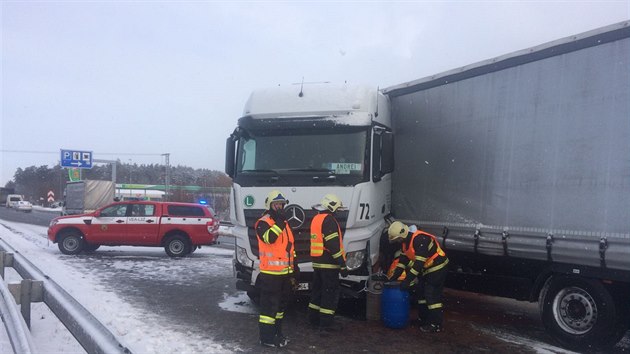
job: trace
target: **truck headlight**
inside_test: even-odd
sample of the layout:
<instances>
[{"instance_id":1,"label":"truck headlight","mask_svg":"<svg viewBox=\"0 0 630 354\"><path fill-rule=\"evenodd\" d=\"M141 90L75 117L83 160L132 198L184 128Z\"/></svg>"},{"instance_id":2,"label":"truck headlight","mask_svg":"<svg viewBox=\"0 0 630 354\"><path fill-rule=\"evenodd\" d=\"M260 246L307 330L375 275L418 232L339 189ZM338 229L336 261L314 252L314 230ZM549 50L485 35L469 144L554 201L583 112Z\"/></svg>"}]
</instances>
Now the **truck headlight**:
<instances>
[{"instance_id":1,"label":"truck headlight","mask_svg":"<svg viewBox=\"0 0 630 354\"><path fill-rule=\"evenodd\" d=\"M360 250L358 251L348 252L346 255L346 265L349 271L350 271L354 270L358 268L362 265L365 258L365 252L364 250Z\"/></svg>"},{"instance_id":2,"label":"truck headlight","mask_svg":"<svg viewBox=\"0 0 630 354\"><path fill-rule=\"evenodd\" d=\"M237 262L247 267L252 268L253 268L253 265L254 261L249 258L246 249L238 246L236 246L236 252L235 250L236 258Z\"/></svg>"}]
</instances>

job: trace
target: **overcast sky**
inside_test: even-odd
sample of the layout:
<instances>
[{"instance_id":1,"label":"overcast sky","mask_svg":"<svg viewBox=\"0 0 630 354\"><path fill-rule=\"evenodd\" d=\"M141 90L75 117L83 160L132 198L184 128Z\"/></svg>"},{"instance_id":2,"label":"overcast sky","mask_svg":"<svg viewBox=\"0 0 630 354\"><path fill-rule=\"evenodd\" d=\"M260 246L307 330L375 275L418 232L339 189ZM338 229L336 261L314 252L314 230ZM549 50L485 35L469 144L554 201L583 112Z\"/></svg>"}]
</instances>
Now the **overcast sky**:
<instances>
[{"instance_id":1,"label":"overcast sky","mask_svg":"<svg viewBox=\"0 0 630 354\"><path fill-rule=\"evenodd\" d=\"M125 163L164 163L161 154L170 153L170 164L224 170L225 140L232 130L252 89L308 81L345 82L387 87L630 19L630 1L336 1L314 2L261 1L1 1L1 56L0 186L13 178L16 168L58 164L60 148L92 151L95 159L119 159Z\"/></svg>"}]
</instances>

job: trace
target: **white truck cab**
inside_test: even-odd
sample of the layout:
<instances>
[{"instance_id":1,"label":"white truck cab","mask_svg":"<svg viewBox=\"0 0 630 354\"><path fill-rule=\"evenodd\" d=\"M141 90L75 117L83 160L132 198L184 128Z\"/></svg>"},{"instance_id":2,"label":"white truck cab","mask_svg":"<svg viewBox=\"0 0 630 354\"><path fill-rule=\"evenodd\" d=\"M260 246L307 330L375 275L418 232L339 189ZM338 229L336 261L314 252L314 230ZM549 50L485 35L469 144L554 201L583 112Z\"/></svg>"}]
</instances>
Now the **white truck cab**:
<instances>
[{"instance_id":1,"label":"white truck cab","mask_svg":"<svg viewBox=\"0 0 630 354\"><path fill-rule=\"evenodd\" d=\"M231 220L236 241L234 268L237 278L237 288L256 294L255 288L258 272L258 242L253 226L265 210L264 199L271 190L278 189L290 200L286 208L289 223L295 235L297 259L301 272L299 281L302 289L309 289L312 276L312 266L310 260L310 222L317 213L312 207L327 193L335 193L342 201L345 210L336 212L342 229L350 276L342 280L343 294L357 297L365 288L366 282L378 257L379 241L385 224L384 217L390 213L391 195L392 150L393 146L388 98L373 88L323 84L317 85L279 87L253 92L246 104L243 115L238 121L238 126L227 141L226 158L226 173L234 180L231 195Z\"/></svg>"}]
</instances>

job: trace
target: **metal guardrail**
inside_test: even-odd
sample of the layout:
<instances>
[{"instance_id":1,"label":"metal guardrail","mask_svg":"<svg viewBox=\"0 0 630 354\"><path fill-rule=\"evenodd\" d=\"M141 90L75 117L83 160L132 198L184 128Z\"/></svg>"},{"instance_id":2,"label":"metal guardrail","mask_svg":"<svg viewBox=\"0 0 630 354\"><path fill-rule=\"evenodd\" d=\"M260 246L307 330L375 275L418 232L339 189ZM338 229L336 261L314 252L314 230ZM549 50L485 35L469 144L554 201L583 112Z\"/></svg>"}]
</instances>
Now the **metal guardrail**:
<instances>
[{"instance_id":1,"label":"metal guardrail","mask_svg":"<svg viewBox=\"0 0 630 354\"><path fill-rule=\"evenodd\" d=\"M36 353L34 343L26 322L24 318L20 314L14 305L15 301L13 296L4 281L0 281L0 312L3 321L14 353L27 354ZM5 274L1 274L3 279ZM0 259L4 262L4 258Z\"/></svg>"},{"instance_id":2,"label":"metal guardrail","mask_svg":"<svg viewBox=\"0 0 630 354\"><path fill-rule=\"evenodd\" d=\"M102 324L86 309L64 290L3 240L0 238L0 250L13 253L13 267L22 278L41 281L43 285L43 301L67 328L88 353L103 354L125 353L130 354L130 350L124 345ZM13 327L16 331L20 328L15 325L16 320L11 319L11 323L7 327L7 333ZM29 339L18 339L22 336L19 333L15 334L20 346L27 345L23 342ZM17 349L13 346L17 353L31 353L33 349L23 351L21 347ZM14 306L10 305L9 307L17 312ZM3 301L6 300L3 292Z\"/></svg>"}]
</instances>

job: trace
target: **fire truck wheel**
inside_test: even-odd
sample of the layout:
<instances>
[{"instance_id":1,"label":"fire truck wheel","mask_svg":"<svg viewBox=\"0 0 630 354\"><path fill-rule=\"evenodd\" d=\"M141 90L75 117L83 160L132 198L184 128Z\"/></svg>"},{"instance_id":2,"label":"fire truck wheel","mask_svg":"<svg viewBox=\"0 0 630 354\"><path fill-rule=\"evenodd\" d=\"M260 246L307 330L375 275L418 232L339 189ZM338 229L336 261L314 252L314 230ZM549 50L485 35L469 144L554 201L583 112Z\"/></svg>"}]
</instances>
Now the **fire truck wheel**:
<instances>
[{"instance_id":1,"label":"fire truck wheel","mask_svg":"<svg viewBox=\"0 0 630 354\"><path fill-rule=\"evenodd\" d=\"M83 250L84 246L83 236L80 232L72 230L68 230L63 232L59 239L58 243L58 247L60 251L64 254L69 255L75 255L79 253Z\"/></svg>"},{"instance_id":2,"label":"fire truck wheel","mask_svg":"<svg viewBox=\"0 0 630 354\"><path fill-rule=\"evenodd\" d=\"M175 235L171 236L166 240L165 246L165 250L167 254L171 257L183 257L189 254L191 246L189 240L184 236L180 234Z\"/></svg>"}]
</instances>

